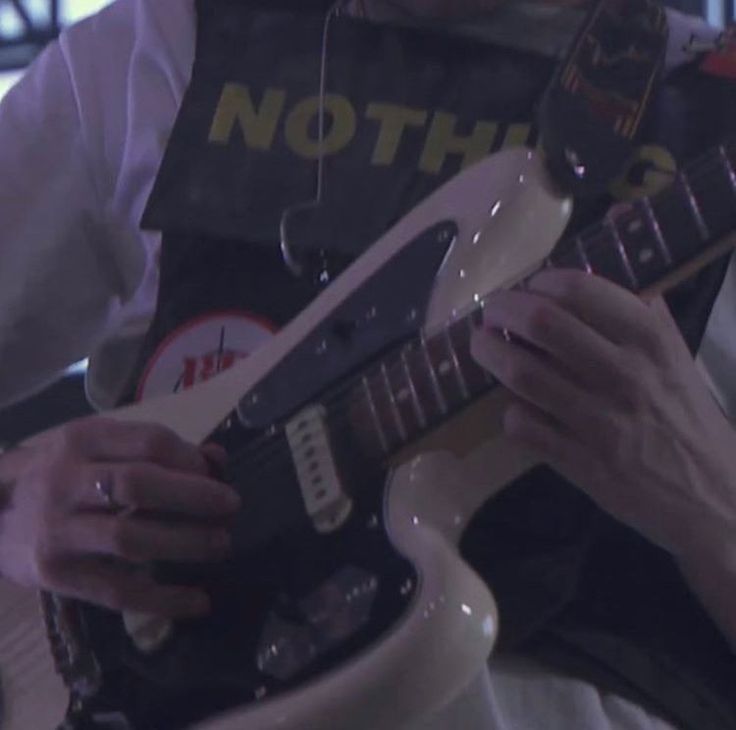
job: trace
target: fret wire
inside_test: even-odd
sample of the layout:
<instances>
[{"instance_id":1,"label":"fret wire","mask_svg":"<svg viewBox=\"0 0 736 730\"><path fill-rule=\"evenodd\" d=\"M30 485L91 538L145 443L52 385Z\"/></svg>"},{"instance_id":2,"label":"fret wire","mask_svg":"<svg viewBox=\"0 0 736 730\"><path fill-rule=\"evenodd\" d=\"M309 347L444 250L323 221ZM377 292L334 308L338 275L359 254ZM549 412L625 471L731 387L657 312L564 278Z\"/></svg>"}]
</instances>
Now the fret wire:
<instances>
[{"instance_id":1,"label":"fret wire","mask_svg":"<svg viewBox=\"0 0 736 730\"><path fill-rule=\"evenodd\" d=\"M707 240L710 236L708 228L703 217L699 206L695 198L690 185L685 174L681 173L678 176L681 183L685 191L688 201L693 213L699 231L703 240Z\"/></svg>"},{"instance_id":2,"label":"fret wire","mask_svg":"<svg viewBox=\"0 0 736 730\"><path fill-rule=\"evenodd\" d=\"M426 335L422 333L420 339L423 356L429 371L431 386L441 414L446 415L449 411L448 403L427 343ZM670 267L674 261L650 198L644 197L641 202L652 232L666 264ZM400 353L400 357L417 419L422 428L426 428L429 421L413 380L405 351ZM610 228L627 275L634 287L639 288L638 279L632 267L631 261L615 222L607 217L602 223ZM709 231L692 188L684 173L679 173L679 177L699 231L704 238L709 237ZM443 329L459 388L464 399L470 399L468 385L457 352L448 329ZM388 439L369 382L364 377L363 382L371 412L384 451L389 452ZM386 371L386 365L382 363L381 367L396 425L402 439L407 440L407 431ZM573 239L581 261L588 273L594 273L588 256L584 231ZM736 173L726 153L726 149L723 145L718 148L719 163L725 168L735 196L736 192ZM543 259L543 268L556 268L551 255Z\"/></svg>"},{"instance_id":3,"label":"fret wire","mask_svg":"<svg viewBox=\"0 0 736 730\"><path fill-rule=\"evenodd\" d=\"M724 145L720 145L718 149L719 157L725 168L734 193L736 196L736 174L725 149Z\"/></svg>"},{"instance_id":4,"label":"fret wire","mask_svg":"<svg viewBox=\"0 0 736 730\"><path fill-rule=\"evenodd\" d=\"M581 236L577 236L575 239L575 244L581 259L585 267L585 269L588 274L592 274L593 270L583 244Z\"/></svg>"},{"instance_id":5,"label":"fret wire","mask_svg":"<svg viewBox=\"0 0 736 730\"><path fill-rule=\"evenodd\" d=\"M412 378L407 358L406 349L402 349L400 356L405 375L412 398L419 423L422 429L427 428L427 418L418 396L415 385Z\"/></svg>"},{"instance_id":6,"label":"fret wire","mask_svg":"<svg viewBox=\"0 0 736 730\"><path fill-rule=\"evenodd\" d=\"M612 231L616 245L633 289L635 291L639 289L639 283L632 266L628 255L615 223L608 215L605 219L604 224Z\"/></svg>"},{"instance_id":7,"label":"fret wire","mask_svg":"<svg viewBox=\"0 0 736 730\"><path fill-rule=\"evenodd\" d=\"M420 336L421 347L429 370L430 377L440 410L444 416L448 411L448 407L447 402L443 393L428 350L425 336L423 332Z\"/></svg>"},{"instance_id":8,"label":"fret wire","mask_svg":"<svg viewBox=\"0 0 736 730\"><path fill-rule=\"evenodd\" d=\"M643 207L651 228L655 234L655 238L657 242L666 264L670 267L673 263L672 257L663 235L660 224L656 217L649 198L645 196L642 200Z\"/></svg>"},{"instance_id":9,"label":"fret wire","mask_svg":"<svg viewBox=\"0 0 736 730\"><path fill-rule=\"evenodd\" d=\"M474 325L473 315L464 318L465 329L460 335L467 338L467 356L465 372L466 382L473 398L477 396L479 389L483 390L495 382L489 370L479 365L473 356L472 351L472 341L476 328ZM523 279L515 285L520 289L524 290L528 289L529 279ZM482 311L481 313L481 327L482 325ZM467 379L470 374L470 380Z\"/></svg>"},{"instance_id":10,"label":"fret wire","mask_svg":"<svg viewBox=\"0 0 736 730\"><path fill-rule=\"evenodd\" d=\"M399 435L403 441L407 441L407 431L402 417L400 413L396 399L391 385L386 367L385 362L381 362L380 369L383 381L388 394L389 402L393 413L394 419Z\"/></svg>"},{"instance_id":11,"label":"fret wire","mask_svg":"<svg viewBox=\"0 0 736 730\"><path fill-rule=\"evenodd\" d=\"M451 338L449 327L444 327L444 333L456 375L461 394L465 400L469 399L470 395L465 378L460 368L460 364L459 359Z\"/></svg>"},{"instance_id":12,"label":"fret wire","mask_svg":"<svg viewBox=\"0 0 736 730\"><path fill-rule=\"evenodd\" d=\"M660 244L664 241L667 260L672 259L667 247L663 224L659 222L655 206L660 202L666 203L669 208L675 207L676 203L671 196L665 199L658 195L653 198L643 198L646 212L651 218L653 231ZM382 424L368 378L363 376L362 385L365 391L367 404L371 413L384 452L389 452L386 433ZM427 348L426 336L422 331L420 341L429 370L430 380L439 406L444 415L448 412L447 404ZM724 167L735 195L736 193L736 173L728 155L731 143L726 143L717 149L719 160L714 159L695 161L699 163L710 163ZM697 201L692 194L692 190L688 182L680 176L685 191L688 195L689 203L700 222L704 224ZM237 456L237 461L242 462L253 449L242 449ZM555 268L550 256L544 260L544 267ZM334 394L334 402L339 403L339 394ZM697 222L690 219L692 227L697 227ZM696 180L691 171L691 179ZM603 241L593 241L597 244ZM707 226L702 226L704 227L707 234Z\"/></svg>"},{"instance_id":13,"label":"fret wire","mask_svg":"<svg viewBox=\"0 0 736 730\"><path fill-rule=\"evenodd\" d=\"M385 453L389 453L389 447L387 437L383 428L375 401L368 378L364 376L361 381L366 394L369 408L374 421L381 445Z\"/></svg>"}]
</instances>

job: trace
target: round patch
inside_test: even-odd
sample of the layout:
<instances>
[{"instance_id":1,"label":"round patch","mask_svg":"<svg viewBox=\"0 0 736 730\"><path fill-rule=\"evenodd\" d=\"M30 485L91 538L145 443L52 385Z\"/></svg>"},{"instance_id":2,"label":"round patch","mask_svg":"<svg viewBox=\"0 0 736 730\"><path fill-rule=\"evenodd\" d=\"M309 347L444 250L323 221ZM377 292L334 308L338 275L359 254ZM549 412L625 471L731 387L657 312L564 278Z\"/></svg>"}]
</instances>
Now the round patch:
<instances>
[{"instance_id":1,"label":"round patch","mask_svg":"<svg viewBox=\"0 0 736 730\"><path fill-rule=\"evenodd\" d=\"M276 328L266 320L244 312L228 311L210 313L189 321L172 332L161 343L149 361L140 380L136 395L137 400L183 391L208 380L250 354L274 334Z\"/></svg>"}]
</instances>

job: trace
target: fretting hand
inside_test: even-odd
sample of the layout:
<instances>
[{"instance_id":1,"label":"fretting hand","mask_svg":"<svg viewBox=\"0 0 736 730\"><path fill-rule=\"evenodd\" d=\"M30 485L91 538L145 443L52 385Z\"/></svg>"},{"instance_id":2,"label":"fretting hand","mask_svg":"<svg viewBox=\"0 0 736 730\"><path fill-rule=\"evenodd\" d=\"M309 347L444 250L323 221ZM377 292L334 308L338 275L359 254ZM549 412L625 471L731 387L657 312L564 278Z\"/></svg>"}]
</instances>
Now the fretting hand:
<instances>
[{"instance_id":1,"label":"fretting hand","mask_svg":"<svg viewBox=\"0 0 736 730\"><path fill-rule=\"evenodd\" d=\"M574 271L547 271L534 276L528 291L499 291L486 298L484 325L473 334L473 355L514 395L503 425L508 436L517 439L586 493L604 509L686 563L694 563L708 555L733 565L736 539L736 435L709 392L662 299L647 304L629 292L601 278ZM534 346L525 347L500 335L504 329Z\"/></svg>"}]
</instances>

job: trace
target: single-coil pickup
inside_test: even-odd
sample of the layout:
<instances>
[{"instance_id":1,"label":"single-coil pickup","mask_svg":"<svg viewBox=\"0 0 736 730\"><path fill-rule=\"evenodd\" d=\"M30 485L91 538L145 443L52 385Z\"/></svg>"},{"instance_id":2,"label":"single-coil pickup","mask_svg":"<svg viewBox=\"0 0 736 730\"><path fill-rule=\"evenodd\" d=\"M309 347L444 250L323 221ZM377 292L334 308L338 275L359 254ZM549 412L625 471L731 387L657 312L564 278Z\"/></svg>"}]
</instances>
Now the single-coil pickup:
<instances>
[{"instance_id":1,"label":"single-coil pickup","mask_svg":"<svg viewBox=\"0 0 736 730\"><path fill-rule=\"evenodd\" d=\"M285 429L307 513L311 519L316 530L321 533L330 533L340 528L346 521L352 509L352 501L344 489L339 478L325 419L326 411L323 406L317 405L306 408L288 422Z\"/></svg>"}]
</instances>

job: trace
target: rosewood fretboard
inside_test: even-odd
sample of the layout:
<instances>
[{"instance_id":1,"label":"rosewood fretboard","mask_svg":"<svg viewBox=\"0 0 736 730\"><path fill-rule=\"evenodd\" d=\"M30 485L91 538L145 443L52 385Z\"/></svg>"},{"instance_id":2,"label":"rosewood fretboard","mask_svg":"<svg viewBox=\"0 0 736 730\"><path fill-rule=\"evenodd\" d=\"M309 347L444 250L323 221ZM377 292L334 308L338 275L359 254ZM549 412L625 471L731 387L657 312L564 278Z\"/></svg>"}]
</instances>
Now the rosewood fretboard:
<instances>
[{"instance_id":1,"label":"rosewood fretboard","mask_svg":"<svg viewBox=\"0 0 736 730\"><path fill-rule=\"evenodd\" d=\"M640 199L623 211L585 230L578 236L563 241L541 267L584 270L606 278L634 292L642 292L703 255L736 227L736 143L727 143L707 153L675 176L671 186L652 197ZM470 335L481 310L475 307L448 324L441 332L421 336L391 352L365 372L349 394L361 414L363 438L368 431L376 451L388 455L434 427L493 387L494 381L470 356Z\"/></svg>"}]
</instances>

